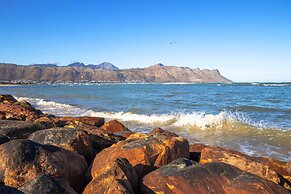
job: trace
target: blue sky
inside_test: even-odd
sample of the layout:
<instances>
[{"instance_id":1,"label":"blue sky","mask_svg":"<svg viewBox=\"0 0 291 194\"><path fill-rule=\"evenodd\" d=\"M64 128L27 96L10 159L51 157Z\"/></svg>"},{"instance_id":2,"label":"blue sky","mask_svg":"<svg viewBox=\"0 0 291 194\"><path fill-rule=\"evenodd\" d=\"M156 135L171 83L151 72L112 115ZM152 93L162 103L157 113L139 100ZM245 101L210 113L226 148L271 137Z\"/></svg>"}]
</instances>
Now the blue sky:
<instances>
[{"instance_id":1,"label":"blue sky","mask_svg":"<svg viewBox=\"0 0 291 194\"><path fill-rule=\"evenodd\" d=\"M217 69L226 77L235 81L291 81L291 0L170 0L42 0L0 0L0 62L9 62L19 64L26 64L56 62L63 65L78 61L86 63L96 64L106 61L111 62L120 68L144 67L159 63L170 65Z\"/></svg>"}]
</instances>

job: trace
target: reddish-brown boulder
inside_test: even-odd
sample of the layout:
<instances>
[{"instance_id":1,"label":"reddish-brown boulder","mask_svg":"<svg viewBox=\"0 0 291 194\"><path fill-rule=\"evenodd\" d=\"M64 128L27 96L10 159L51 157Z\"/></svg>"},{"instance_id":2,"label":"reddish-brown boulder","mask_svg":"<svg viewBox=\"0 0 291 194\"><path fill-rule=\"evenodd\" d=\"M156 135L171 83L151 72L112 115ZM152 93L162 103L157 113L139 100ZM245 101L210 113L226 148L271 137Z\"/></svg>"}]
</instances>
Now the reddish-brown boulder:
<instances>
[{"instance_id":1,"label":"reddish-brown boulder","mask_svg":"<svg viewBox=\"0 0 291 194\"><path fill-rule=\"evenodd\" d=\"M36 131L40 130L44 128L40 123L36 123L29 121L25 121L7 120L0 120L0 135L4 135L12 139L26 138L32 133Z\"/></svg>"},{"instance_id":2,"label":"reddish-brown boulder","mask_svg":"<svg viewBox=\"0 0 291 194\"><path fill-rule=\"evenodd\" d=\"M189 160L180 158L167 165L164 166L148 174L142 179L142 193L165 193L170 194L199 193L203 194L210 193L214 193L221 194L219 193L230 194L238 193L247 194L257 193L268 194L275 194L279 193L282 194L289 193L286 189L274 183L247 172L242 171L234 166L223 163L210 163L203 165L198 163L197 165Z\"/></svg>"},{"instance_id":3,"label":"reddish-brown boulder","mask_svg":"<svg viewBox=\"0 0 291 194\"><path fill-rule=\"evenodd\" d=\"M101 174L105 171L106 164L111 162L120 157L122 158L126 158L135 169L138 176L141 177L151 171L164 165L169 163L177 158L184 157L189 157L189 144L187 140L183 138L176 135L165 134L159 132L151 134L143 134L137 133L132 135L125 140L112 145L112 146L103 150L98 154L96 156L94 160L91 174L93 178Z\"/></svg>"},{"instance_id":4,"label":"reddish-brown boulder","mask_svg":"<svg viewBox=\"0 0 291 194\"><path fill-rule=\"evenodd\" d=\"M41 174L48 174L57 179L60 180L68 181L69 185L77 191L81 191L83 183L83 178L87 168L86 162L83 156L67 150L57 147L50 145L42 145L38 143L28 140L18 140L12 140L6 143L0 145L0 182L4 182L5 185L10 186L17 188L21 187L27 183L33 180Z\"/></svg>"},{"instance_id":5,"label":"reddish-brown boulder","mask_svg":"<svg viewBox=\"0 0 291 194\"><path fill-rule=\"evenodd\" d=\"M104 118L98 117L63 117L59 118L53 118L52 120L56 125L56 126L60 127L64 127L66 125L81 124L85 124L94 126L99 127L103 125L104 123Z\"/></svg>"},{"instance_id":6,"label":"reddish-brown boulder","mask_svg":"<svg viewBox=\"0 0 291 194\"><path fill-rule=\"evenodd\" d=\"M93 155L93 147L88 135L83 131L78 130L70 128L52 128L50 129L40 130L33 133L27 138L31 140L42 144L46 144L53 145L59 147L61 147L68 150L73 151L85 157L88 162L90 163L92 159Z\"/></svg>"},{"instance_id":7,"label":"reddish-brown boulder","mask_svg":"<svg viewBox=\"0 0 291 194\"><path fill-rule=\"evenodd\" d=\"M37 119L33 122L38 123L39 123L43 126L45 127L43 128L51 128L56 127L56 126L51 119L52 118L50 118L46 116L42 117L41 117Z\"/></svg>"},{"instance_id":8,"label":"reddish-brown boulder","mask_svg":"<svg viewBox=\"0 0 291 194\"><path fill-rule=\"evenodd\" d=\"M236 151L224 148L212 146L209 146L202 149L200 163L219 162L230 164L237 167L242 170L256 175L268 180L273 181L273 182L283 186L288 189L290 189L290 182L289 182L285 179L276 171L277 167L272 169L272 165L268 165L268 163L258 159L241 153Z\"/></svg>"},{"instance_id":9,"label":"reddish-brown boulder","mask_svg":"<svg viewBox=\"0 0 291 194\"><path fill-rule=\"evenodd\" d=\"M203 148L207 147L206 145L197 143L195 144L193 144L189 146L190 158L192 160L198 162L200 161L201 152Z\"/></svg>"},{"instance_id":10,"label":"reddish-brown boulder","mask_svg":"<svg viewBox=\"0 0 291 194\"><path fill-rule=\"evenodd\" d=\"M5 117L6 119L15 120L32 120L32 121L44 115L40 110L32 108L33 107L25 107L20 105L7 103L0 103L0 110L5 113Z\"/></svg>"},{"instance_id":11,"label":"reddish-brown boulder","mask_svg":"<svg viewBox=\"0 0 291 194\"><path fill-rule=\"evenodd\" d=\"M1 102L8 103L12 103L12 104L18 101L11 95L0 95L0 104Z\"/></svg>"},{"instance_id":12,"label":"reddish-brown boulder","mask_svg":"<svg viewBox=\"0 0 291 194\"><path fill-rule=\"evenodd\" d=\"M137 188L138 180L138 178L133 167L132 166L126 159L122 158L117 158L117 159L107 164L106 165L102 174L98 174L86 187L83 193L84 194L91 194L95 193L97 194L101 193L105 194L118 193L123 193L134 194L134 192Z\"/></svg>"},{"instance_id":13,"label":"reddish-brown boulder","mask_svg":"<svg viewBox=\"0 0 291 194\"><path fill-rule=\"evenodd\" d=\"M99 128L101 130L108 131L112 133L116 133L125 131L129 131L123 124L116 120L112 120L108 122L103 125Z\"/></svg>"}]
</instances>

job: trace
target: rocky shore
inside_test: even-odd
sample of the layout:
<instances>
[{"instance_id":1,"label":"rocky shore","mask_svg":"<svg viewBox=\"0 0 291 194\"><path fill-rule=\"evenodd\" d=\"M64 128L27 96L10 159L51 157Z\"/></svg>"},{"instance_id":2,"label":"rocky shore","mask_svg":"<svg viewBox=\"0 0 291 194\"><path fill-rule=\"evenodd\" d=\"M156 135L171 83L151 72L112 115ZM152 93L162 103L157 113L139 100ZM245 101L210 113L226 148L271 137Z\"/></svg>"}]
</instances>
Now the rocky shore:
<instances>
[{"instance_id":1,"label":"rocky shore","mask_svg":"<svg viewBox=\"0 0 291 194\"><path fill-rule=\"evenodd\" d=\"M29 194L68 193L82 193L86 194L93 193L124 193L128 194L137 193L166 193L246 193L291 193L291 162L283 162L272 158L252 157L236 151L224 148L199 144L190 145L186 139L164 129L153 129L149 134L137 133L131 131L118 121L114 120L105 123L104 118L94 117L57 117L45 114L40 110L34 108L28 101L17 101L12 95L0 95L0 193L25 193Z\"/></svg>"}]
</instances>

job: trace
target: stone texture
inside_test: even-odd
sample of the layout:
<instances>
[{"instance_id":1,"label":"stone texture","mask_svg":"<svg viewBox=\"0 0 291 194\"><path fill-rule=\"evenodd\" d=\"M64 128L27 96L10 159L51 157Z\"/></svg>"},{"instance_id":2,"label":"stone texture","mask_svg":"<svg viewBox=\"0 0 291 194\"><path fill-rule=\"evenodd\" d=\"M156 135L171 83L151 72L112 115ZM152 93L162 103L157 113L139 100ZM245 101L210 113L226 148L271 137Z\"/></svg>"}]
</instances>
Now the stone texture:
<instances>
[{"instance_id":1,"label":"stone texture","mask_svg":"<svg viewBox=\"0 0 291 194\"><path fill-rule=\"evenodd\" d=\"M53 118L52 120L56 125L56 126L60 127L64 127L65 125L80 124L85 124L94 126L99 127L103 125L104 123L104 118L98 117L63 117L59 118Z\"/></svg>"},{"instance_id":2,"label":"stone texture","mask_svg":"<svg viewBox=\"0 0 291 194\"><path fill-rule=\"evenodd\" d=\"M289 193L286 189L274 183L247 172L242 171L234 166L223 163L209 163L204 165L200 164L195 165L192 161L185 159L178 159L169 164L162 167L146 175L142 181L142 193L161 193L174 194L194 193L205 194L209 193L220 194L222 193L227 194L235 194L233 193L246 194L258 193L267 194L275 194L279 193L282 194Z\"/></svg>"},{"instance_id":3,"label":"stone texture","mask_svg":"<svg viewBox=\"0 0 291 194\"><path fill-rule=\"evenodd\" d=\"M111 162L120 157L126 158L135 169L137 174L139 178L151 171L164 165L169 163L175 159L181 157L189 157L189 144L187 140L176 135L170 134L165 134L160 131L149 134L143 134L137 133L132 135L125 140L119 142L115 144L110 147L103 150L98 154L96 156L94 160L91 173L93 177L104 172L106 164Z\"/></svg>"},{"instance_id":4,"label":"stone texture","mask_svg":"<svg viewBox=\"0 0 291 194\"><path fill-rule=\"evenodd\" d=\"M48 174L55 178L61 180L68 181L69 185L77 191L81 191L83 184L83 178L87 168L86 162L83 156L66 150L61 148L50 145L42 145L38 143L28 140L13 140L0 145L0 182L4 182L5 185L17 188L21 187L29 182L33 180L41 174Z\"/></svg>"},{"instance_id":5,"label":"stone texture","mask_svg":"<svg viewBox=\"0 0 291 194\"><path fill-rule=\"evenodd\" d=\"M105 194L118 193L124 193L133 194L137 190L138 178L133 167L132 166L126 159L122 158L117 158L117 159L110 163L106 164L106 166L104 170L99 174L95 174L94 178L86 187L83 193L84 194L90 194L94 193L98 194L101 193Z\"/></svg>"},{"instance_id":6,"label":"stone texture","mask_svg":"<svg viewBox=\"0 0 291 194\"><path fill-rule=\"evenodd\" d=\"M75 191L69 186L67 182L61 181L57 181L56 179L49 175L45 174L42 174L38 176L31 181L28 182L20 188L18 189L21 190L23 193L28 194L77 194L77 192Z\"/></svg>"},{"instance_id":7,"label":"stone texture","mask_svg":"<svg viewBox=\"0 0 291 194\"><path fill-rule=\"evenodd\" d=\"M206 145L197 143L195 144L193 144L189 146L190 158L192 160L198 162L200 161L201 152L203 148L207 147Z\"/></svg>"},{"instance_id":8,"label":"stone texture","mask_svg":"<svg viewBox=\"0 0 291 194\"><path fill-rule=\"evenodd\" d=\"M2 144L8 142L10 140L7 136L3 135L0 135L0 144Z\"/></svg>"},{"instance_id":9,"label":"stone texture","mask_svg":"<svg viewBox=\"0 0 291 194\"><path fill-rule=\"evenodd\" d=\"M40 130L33 133L27 138L31 140L37 142L41 144L46 144L53 145L59 147L61 147L68 150L73 151L85 157L88 162L90 163L93 158L93 146L90 140L88 135L83 131L78 130L69 128L52 128L50 129Z\"/></svg>"},{"instance_id":10,"label":"stone texture","mask_svg":"<svg viewBox=\"0 0 291 194\"><path fill-rule=\"evenodd\" d=\"M129 131L123 124L116 120L112 120L108 122L103 125L99 128L101 130L108 131L112 133L117 133L127 131Z\"/></svg>"},{"instance_id":11,"label":"stone texture","mask_svg":"<svg viewBox=\"0 0 291 194\"><path fill-rule=\"evenodd\" d=\"M3 94L1 95L0 96L0 104L1 102L8 103L12 103L12 104L18 101L11 95L10 95L6 94L8 95Z\"/></svg>"},{"instance_id":12,"label":"stone texture","mask_svg":"<svg viewBox=\"0 0 291 194\"><path fill-rule=\"evenodd\" d=\"M3 185L0 184L0 193L3 194L24 194L24 193L20 191L15 188Z\"/></svg>"},{"instance_id":13,"label":"stone texture","mask_svg":"<svg viewBox=\"0 0 291 194\"><path fill-rule=\"evenodd\" d=\"M25 121L7 120L0 120L0 135L4 135L12 139L15 139L26 138L32 133L36 131L40 130L44 128L44 126L38 123L36 123L29 121Z\"/></svg>"},{"instance_id":14,"label":"stone texture","mask_svg":"<svg viewBox=\"0 0 291 194\"><path fill-rule=\"evenodd\" d=\"M279 176L278 172L275 170L279 168L272 168L272 165L268 164L268 163L258 159L241 153L236 151L224 148L211 146L207 146L209 147L203 148L201 154L200 163L218 162L222 162L233 165L244 171L251 173L278 184L281 185L290 190L290 182L289 182L280 175Z\"/></svg>"}]
</instances>

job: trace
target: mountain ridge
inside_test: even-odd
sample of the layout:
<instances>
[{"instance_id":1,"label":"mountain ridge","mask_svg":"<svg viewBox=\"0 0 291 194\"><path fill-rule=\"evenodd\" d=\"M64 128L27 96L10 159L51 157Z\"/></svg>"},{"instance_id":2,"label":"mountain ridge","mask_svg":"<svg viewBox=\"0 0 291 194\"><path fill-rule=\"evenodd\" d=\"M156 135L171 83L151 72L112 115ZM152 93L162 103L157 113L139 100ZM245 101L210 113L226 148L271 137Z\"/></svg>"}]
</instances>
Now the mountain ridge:
<instances>
[{"instance_id":1,"label":"mountain ridge","mask_svg":"<svg viewBox=\"0 0 291 194\"><path fill-rule=\"evenodd\" d=\"M30 65L28 66L4 63L0 63L0 81L11 82L22 82L27 83L31 82L35 83L46 82L52 83L71 82L77 83L80 82L109 82L132 83L155 83L176 82L199 83L228 83L232 81L224 77L220 74L219 70L215 69L211 70L205 69L202 70L198 68L194 69L188 67L168 66L158 63L158 64L143 68L119 69L111 63L106 62L92 66L77 62L76 64L66 66L36 65Z\"/></svg>"}]
</instances>

